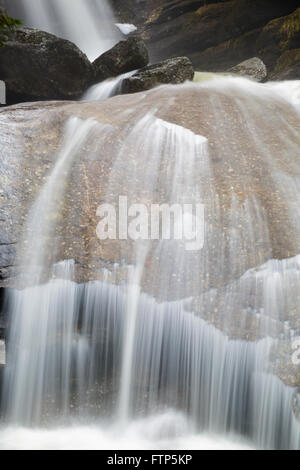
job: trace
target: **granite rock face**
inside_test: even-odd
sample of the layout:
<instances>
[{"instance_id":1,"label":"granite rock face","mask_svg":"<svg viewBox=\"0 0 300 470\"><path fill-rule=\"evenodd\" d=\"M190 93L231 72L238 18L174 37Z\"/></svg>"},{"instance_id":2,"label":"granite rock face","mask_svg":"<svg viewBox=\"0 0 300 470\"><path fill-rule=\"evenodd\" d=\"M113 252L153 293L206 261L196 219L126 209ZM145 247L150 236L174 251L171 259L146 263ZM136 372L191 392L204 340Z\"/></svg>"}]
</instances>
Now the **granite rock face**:
<instances>
[{"instance_id":1,"label":"granite rock face","mask_svg":"<svg viewBox=\"0 0 300 470\"><path fill-rule=\"evenodd\" d=\"M149 62L149 57L147 48L143 40L136 37L131 37L122 41L121 41L94 61L93 65L95 69L95 81L98 82L102 81L108 78L115 77L119 75L139 69L146 66Z\"/></svg>"},{"instance_id":2,"label":"granite rock face","mask_svg":"<svg viewBox=\"0 0 300 470\"><path fill-rule=\"evenodd\" d=\"M133 93L147 90L162 84L179 84L189 80L192 81L194 76L194 70L192 64L188 58L184 57L180 57L178 58L171 59L143 68L137 72L131 77L124 79L122 85L122 93Z\"/></svg>"},{"instance_id":3,"label":"granite rock face","mask_svg":"<svg viewBox=\"0 0 300 470\"><path fill-rule=\"evenodd\" d=\"M257 82L264 82L267 77L267 69L264 63L258 58L254 57L243 62L229 69L228 73L241 76L247 78L253 79Z\"/></svg>"},{"instance_id":4,"label":"granite rock face","mask_svg":"<svg viewBox=\"0 0 300 470\"><path fill-rule=\"evenodd\" d=\"M10 33L4 47L0 48L0 79L6 82L8 104L23 101L33 101L57 99L78 99L93 81L94 71L92 65L86 56L79 50L77 46L69 41L59 38L51 34L35 29L22 27Z\"/></svg>"},{"instance_id":5,"label":"granite rock face","mask_svg":"<svg viewBox=\"0 0 300 470\"><path fill-rule=\"evenodd\" d=\"M222 72L235 65L252 57L259 57L267 66L270 73L275 70L279 57L286 51L290 51L299 47L298 32L300 28L300 24L298 16L299 2L295 0L288 0L284 2L269 0L150 0L140 2L136 0L113 0L114 6L122 21L133 23L138 26L138 33L142 35L150 50L152 62L180 55L187 56L191 59L196 70Z\"/></svg>"},{"instance_id":6,"label":"granite rock face","mask_svg":"<svg viewBox=\"0 0 300 470\"><path fill-rule=\"evenodd\" d=\"M0 241L5 249L3 253L4 265L14 266L12 253L8 252L7 245L13 248L18 240L30 205L36 197L45 177L56 161L61 144L65 124L68 118L74 115L82 119L91 117L110 127L106 134L99 130L74 164L65 215L57 229L57 239L67 238L57 259L76 259L77 266L90 267L84 279L93 278L93 266L98 266L98 260L106 260L107 264L120 262L119 245L110 246L100 245L96 235L97 218L96 214L99 201L104 200L112 166L122 147L122 155L127 159L126 170L141 164L142 153L135 147L135 141L127 143L127 136L142 117L155 109L156 116L207 138L209 142L209 154L210 176L199 174L209 206L213 212L217 211L214 200L218 200L218 211L210 222L215 229L211 229L210 255L200 252L199 256L207 256L205 284L207 288L223 285L229 281L235 279L253 267L260 266L271 258L279 259L292 257L300 253L300 245L298 220L292 217L285 207L294 199L286 191L286 183L278 186L271 177L273 169L294 178L298 170L299 146L295 145L299 126L298 114L270 92L256 98L250 97L243 87L235 87L229 77L226 94L212 82L200 84L168 85L141 93L117 96L104 102L53 102L18 105L0 110L0 127L2 138L0 144L1 161L0 172L1 189L5 195L1 206ZM241 211L235 221L236 229L232 232L232 212L233 196L247 211L246 199L255 197L264 214L264 220L268 221L268 235L258 234L257 244L252 241L246 216L255 216ZM250 129L254 126L260 142L265 142L272 157L272 167L263 153L258 151L252 129L249 133L239 106L250 99L251 103L247 116ZM239 238L234 259L228 260L233 233ZM123 176L114 194L126 194L127 179ZM168 190L163 171L159 176L162 192ZM220 260L223 267L230 263L230 270L218 267L219 251L223 245L224 252ZM194 281L192 255L190 278L192 286ZM130 245L124 257L131 263ZM159 193L153 190L147 197L159 197ZM281 133L275 136L274 129L281 126ZM288 125L282 128L283 115ZM4 276L7 280L6 285L10 283L11 276ZM291 148L287 152L287 142L291 142Z\"/></svg>"}]
</instances>

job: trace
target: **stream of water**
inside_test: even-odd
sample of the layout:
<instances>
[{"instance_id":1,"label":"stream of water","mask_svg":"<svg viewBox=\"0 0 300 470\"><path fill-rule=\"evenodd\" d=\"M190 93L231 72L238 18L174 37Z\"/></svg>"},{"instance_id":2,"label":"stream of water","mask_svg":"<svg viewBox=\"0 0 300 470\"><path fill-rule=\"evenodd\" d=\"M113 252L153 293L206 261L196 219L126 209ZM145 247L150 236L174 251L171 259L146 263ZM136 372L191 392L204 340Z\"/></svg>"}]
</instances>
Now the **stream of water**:
<instances>
[{"instance_id":1,"label":"stream of water","mask_svg":"<svg viewBox=\"0 0 300 470\"><path fill-rule=\"evenodd\" d=\"M31 207L19 246L19 277L27 286L6 292L10 321L2 397L3 418L0 428L0 449L175 449L234 449L257 448L300 449L300 423L294 405L298 390L288 384L269 365L279 340L286 345L299 335L300 258L297 251L300 231L299 97L300 82L260 85L245 79L221 77L204 83L161 88L138 96L135 107L120 111L118 125L109 124L109 119L73 117L66 120L61 144L48 175ZM113 139L117 134L118 148L109 148L110 163L105 203L115 204L120 194L130 203L179 205L205 203L204 249L187 250L190 240L141 237L119 246L110 239L104 247L109 252L120 251L120 263L111 263L109 270L103 268L102 279L81 283L74 282L77 260L65 258L57 262L63 241L54 235L56 227L66 215L63 202L69 197L72 168L89 150L91 143ZM23 0L31 22L72 39L93 57L106 48L108 33L93 19L93 8L101 8L103 24L113 21L107 2L95 2ZM176 96L186 92L196 98L208 96L202 133L193 132L193 121L186 127L169 117L177 106ZM123 77L119 77L92 88L83 99L100 101L111 97ZM70 11L74 12L71 23L83 24L89 31L88 35L68 24ZM63 21L59 25L49 20L56 15ZM191 221L188 216L182 223L185 229ZM214 162L223 166L223 171L216 169ZM125 276L120 282L120 268Z\"/></svg>"}]
</instances>

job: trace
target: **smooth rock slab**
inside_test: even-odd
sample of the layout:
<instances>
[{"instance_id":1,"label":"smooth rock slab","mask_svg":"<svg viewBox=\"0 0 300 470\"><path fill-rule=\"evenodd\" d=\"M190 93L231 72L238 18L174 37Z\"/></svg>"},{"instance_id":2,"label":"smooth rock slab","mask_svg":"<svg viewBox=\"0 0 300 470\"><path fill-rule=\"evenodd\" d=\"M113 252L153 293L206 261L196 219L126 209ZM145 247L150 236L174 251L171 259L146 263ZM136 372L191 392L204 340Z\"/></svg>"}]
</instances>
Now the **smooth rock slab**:
<instances>
[{"instance_id":1,"label":"smooth rock slab","mask_svg":"<svg viewBox=\"0 0 300 470\"><path fill-rule=\"evenodd\" d=\"M300 173L300 124L297 112L265 86L249 82L247 89L230 78L225 78L224 89L218 80L197 85L188 83L180 86L163 86L143 93L118 96L101 103L93 102L67 103L38 103L7 108L0 111L1 153L0 180L7 197L3 204L0 234L5 243L18 241L29 207L35 199L59 155L65 123L69 117L76 116L82 119L92 118L100 122L99 129L88 140L74 160L62 214L56 226L56 238L59 248L54 260L71 259L76 260L77 278L81 282L97 278L102 267L109 269L116 263L130 265L135 261L132 241L109 240L100 242L95 231L98 225L97 208L102 202L117 203L119 195L130 194L134 202L166 202L172 182L169 176L175 162L174 155L169 149L163 150L164 160L157 175L157 187L153 187L150 178L145 178L145 171L155 167L157 151L145 153L144 143L150 137L146 127L142 134L135 129L141 118L154 111L157 118L180 126L208 139L207 161L195 172L193 187L200 186L206 215L205 248L197 253L185 252L186 267L182 267L165 251L165 264L150 255L144 282L149 293L164 300L197 296L202 292L213 287L218 288L239 277L251 268L260 266L270 259L282 259L297 255L300 251L300 226L297 214L299 196L292 182ZM160 290L160 278L165 279L172 268L175 274L168 289ZM191 164L189 152L183 149L183 157L188 168ZM9 276L2 285L7 286L15 284ZM149 140L154 143L159 137L159 133ZM274 129L280 129L280 133L274 133ZM137 146L137 138L142 140Z\"/></svg>"}]
</instances>

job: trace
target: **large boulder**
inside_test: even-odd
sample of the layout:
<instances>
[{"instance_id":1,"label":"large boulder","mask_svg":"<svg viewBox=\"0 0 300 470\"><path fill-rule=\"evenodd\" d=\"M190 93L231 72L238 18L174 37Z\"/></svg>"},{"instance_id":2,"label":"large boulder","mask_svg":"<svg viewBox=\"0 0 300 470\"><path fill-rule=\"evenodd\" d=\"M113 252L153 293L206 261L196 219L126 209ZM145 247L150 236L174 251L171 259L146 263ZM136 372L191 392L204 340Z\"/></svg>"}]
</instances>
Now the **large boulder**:
<instances>
[{"instance_id":1,"label":"large boulder","mask_svg":"<svg viewBox=\"0 0 300 470\"><path fill-rule=\"evenodd\" d=\"M88 59L75 44L67 40L59 38L51 34L35 29L23 27L9 33L4 47L0 49L0 79L6 82L8 103L23 101L32 101L58 99L78 99L92 82L94 73L92 65Z\"/></svg>"},{"instance_id":2,"label":"large boulder","mask_svg":"<svg viewBox=\"0 0 300 470\"><path fill-rule=\"evenodd\" d=\"M264 82L267 77L267 70L266 66L260 58L254 57L243 62L229 69L228 71L230 74L239 75L243 77L252 79L258 82Z\"/></svg>"},{"instance_id":3,"label":"large boulder","mask_svg":"<svg viewBox=\"0 0 300 470\"><path fill-rule=\"evenodd\" d=\"M140 70L132 76L123 80L122 87L122 93L133 93L147 90L162 84L179 84L189 80L193 80L194 76L194 70L191 61L185 57L180 57L171 59L144 68Z\"/></svg>"},{"instance_id":4,"label":"large boulder","mask_svg":"<svg viewBox=\"0 0 300 470\"><path fill-rule=\"evenodd\" d=\"M149 62L149 56L147 48L143 40L142 40L137 37L131 37L122 41L121 41L108 51L95 60L93 64L95 69L95 80L99 82L108 78L114 77L146 66Z\"/></svg>"}]
</instances>

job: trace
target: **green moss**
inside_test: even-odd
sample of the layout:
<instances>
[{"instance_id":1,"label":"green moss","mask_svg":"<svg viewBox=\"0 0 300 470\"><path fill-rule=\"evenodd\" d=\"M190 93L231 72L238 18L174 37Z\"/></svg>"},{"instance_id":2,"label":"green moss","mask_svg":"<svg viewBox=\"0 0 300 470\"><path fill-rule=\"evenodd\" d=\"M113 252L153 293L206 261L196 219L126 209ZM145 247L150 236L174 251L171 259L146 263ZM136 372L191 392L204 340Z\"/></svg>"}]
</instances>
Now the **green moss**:
<instances>
[{"instance_id":1,"label":"green moss","mask_svg":"<svg viewBox=\"0 0 300 470\"><path fill-rule=\"evenodd\" d=\"M249 31L238 37L233 39L231 45L233 49L239 49L244 50L245 48L249 48L254 42L254 41L258 36L261 30L262 29L255 29L250 31Z\"/></svg>"},{"instance_id":2,"label":"green moss","mask_svg":"<svg viewBox=\"0 0 300 470\"><path fill-rule=\"evenodd\" d=\"M151 13L147 20L146 19L145 24L147 24L155 22L160 16L163 10L163 6L159 7L153 11Z\"/></svg>"},{"instance_id":3,"label":"green moss","mask_svg":"<svg viewBox=\"0 0 300 470\"><path fill-rule=\"evenodd\" d=\"M287 16L280 29L280 32L282 36L286 38L287 41L293 39L295 35L297 35L300 31L300 8L298 8L294 13L288 16Z\"/></svg>"},{"instance_id":4,"label":"green moss","mask_svg":"<svg viewBox=\"0 0 300 470\"><path fill-rule=\"evenodd\" d=\"M300 8L299 8L290 15L273 20L266 25L264 29L264 34L269 36L279 44L279 48L282 52L287 49L293 48L293 43L299 41L300 37Z\"/></svg>"},{"instance_id":5,"label":"green moss","mask_svg":"<svg viewBox=\"0 0 300 470\"><path fill-rule=\"evenodd\" d=\"M184 18L184 23L182 27L182 32L187 33L195 26L197 26L199 22L199 18L196 11L192 12L187 13Z\"/></svg>"},{"instance_id":6,"label":"green moss","mask_svg":"<svg viewBox=\"0 0 300 470\"><path fill-rule=\"evenodd\" d=\"M21 20L12 18L8 16L5 10L1 7L0 8L0 45L2 48L5 44L4 43L7 38L7 37L6 33L9 32L13 31L16 27L22 24Z\"/></svg>"},{"instance_id":7,"label":"green moss","mask_svg":"<svg viewBox=\"0 0 300 470\"><path fill-rule=\"evenodd\" d=\"M281 55L276 64L275 70L275 73L279 73L287 69L291 66L300 61L300 49L293 49L295 50L290 50L285 52Z\"/></svg>"}]
</instances>

